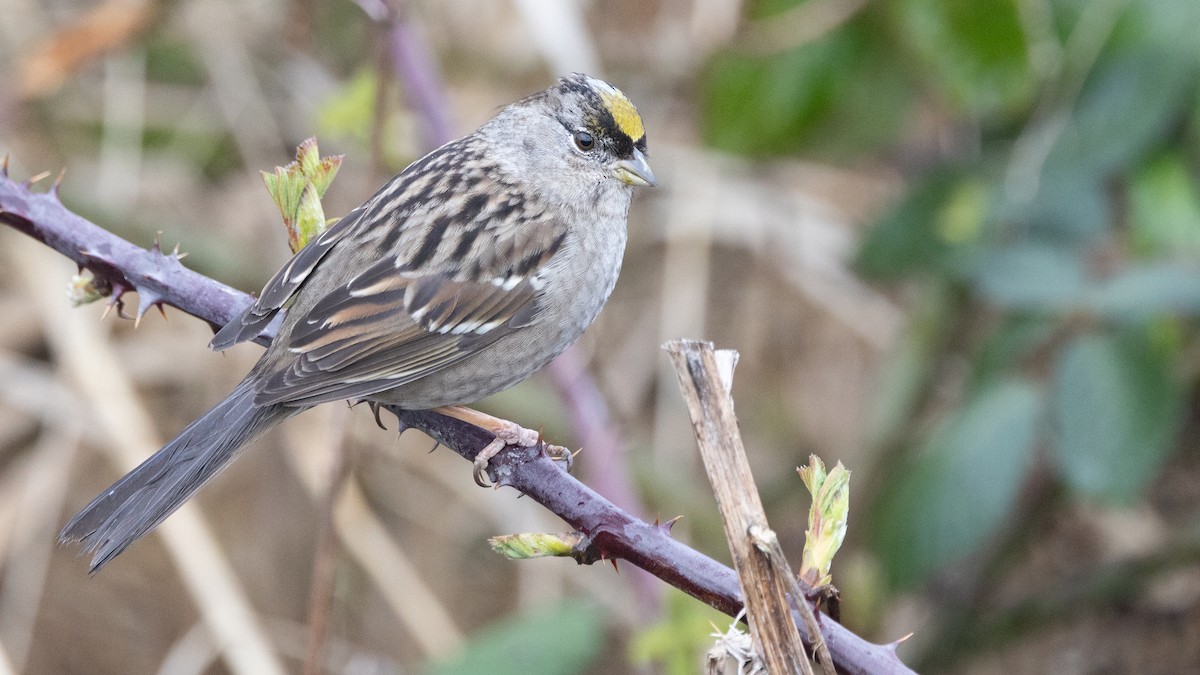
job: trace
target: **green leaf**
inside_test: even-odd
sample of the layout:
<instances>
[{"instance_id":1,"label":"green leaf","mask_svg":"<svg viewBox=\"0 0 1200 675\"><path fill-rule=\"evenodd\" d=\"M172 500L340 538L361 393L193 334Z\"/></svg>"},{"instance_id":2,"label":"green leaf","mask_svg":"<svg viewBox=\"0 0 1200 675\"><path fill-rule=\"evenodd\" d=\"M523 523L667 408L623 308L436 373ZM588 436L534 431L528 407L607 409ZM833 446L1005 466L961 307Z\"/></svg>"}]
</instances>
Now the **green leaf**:
<instances>
[{"instance_id":1,"label":"green leaf","mask_svg":"<svg viewBox=\"0 0 1200 675\"><path fill-rule=\"evenodd\" d=\"M329 224L324 214L321 198L336 175L342 161L343 156L320 157L318 145L315 137L310 137L298 145L294 161L283 167L276 167L274 172L260 172L268 190L279 210L288 233L289 245L293 252L298 251L328 228Z\"/></svg>"},{"instance_id":2,"label":"green leaf","mask_svg":"<svg viewBox=\"0 0 1200 675\"><path fill-rule=\"evenodd\" d=\"M578 532L556 534L552 533L530 532L489 537L489 545L493 551L511 560L523 560L541 557L570 557L583 542L584 536Z\"/></svg>"},{"instance_id":3,"label":"green leaf","mask_svg":"<svg viewBox=\"0 0 1200 675\"><path fill-rule=\"evenodd\" d=\"M1120 52L1097 63L1072 109L1058 114L1070 116L1064 128L1055 130L1060 118L1049 115L1043 129L1054 140L1043 162L1028 160L1027 171L1035 171L1033 195L1005 205L1001 218L1028 224L1033 234L1041 238L1074 241L1095 241L1111 234L1114 221L1111 180L1129 170L1156 147L1166 141L1174 123L1193 94L1194 69L1153 50Z\"/></svg>"},{"instance_id":4,"label":"green leaf","mask_svg":"<svg viewBox=\"0 0 1200 675\"><path fill-rule=\"evenodd\" d=\"M376 68L368 67L360 70L351 79L329 95L316 111L316 123L322 137L349 138L364 142L369 138L373 117L376 113L376 102L379 87Z\"/></svg>"},{"instance_id":5,"label":"green leaf","mask_svg":"<svg viewBox=\"0 0 1200 675\"><path fill-rule=\"evenodd\" d=\"M1031 465L1042 395L1029 381L1013 378L992 385L975 395L965 407L955 412L932 436L922 454L906 469L899 472L881 504L873 539L876 554L886 567L888 578L895 588L906 588L918 584L943 567L974 554L1012 514L1025 474Z\"/></svg>"},{"instance_id":6,"label":"green leaf","mask_svg":"<svg viewBox=\"0 0 1200 675\"><path fill-rule=\"evenodd\" d=\"M1068 247L1031 244L1021 244L994 251L980 253L963 266L965 275L973 282L975 290L988 301L1004 309L1051 314L1060 314L1085 311L1119 322L1139 322L1164 314L1200 315L1200 268L1182 263L1165 262L1132 267L1106 279L1096 280L1088 273L1083 257L1086 251Z\"/></svg>"},{"instance_id":7,"label":"green leaf","mask_svg":"<svg viewBox=\"0 0 1200 675\"><path fill-rule=\"evenodd\" d=\"M867 26L861 14L820 39L767 54L748 53L738 47L716 54L706 74L703 110L703 132L706 142L721 150L753 156L776 156L802 150L822 149L844 160L847 153L863 152L891 142L902 127L913 93L890 47L879 39L879 30Z\"/></svg>"},{"instance_id":8,"label":"green leaf","mask_svg":"<svg viewBox=\"0 0 1200 675\"><path fill-rule=\"evenodd\" d=\"M1052 403L1053 425L1053 456L1067 484L1077 491L1093 497L1119 502L1127 502L1135 498L1160 469L1175 441L1183 399L1179 385L1171 375L1172 359L1161 350L1155 350L1143 329L1120 339L1101 335L1087 335L1076 340L1062 353L1056 367Z\"/></svg>"},{"instance_id":9,"label":"green leaf","mask_svg":"<svg viewBox=\"0 0 1200 675\"><path fill-rule=\"evenodd\" d=\"M929 272L944 269L952 252L952 243L960 241L962 233L975 226L969 219L983 216L973 211L976 207L972 202L974 190L962 186L970 184L970 180L957 173L945 172L933 175L912 189L902 202L870 230L859 252L856 266L861 273L876 280L894 280L915 272Z\"/></svg>"},{"instance_id":10,"label":"green leaf","mask_svg":"<svg viewBox=\"0 0 1200 675\"><path fill-rule=\"evenodd\" d=\"M1170 59L1169 67L1186 67L1200 64L1200 41L1195 39L1195 27L1200 24L1200 4L1192 0L1131 0L1113 38L1113 43L1122 51L1139 51L1156 53L1165 59Z\"/></svg>"},{"instance_id":11,"label":"green leaf","mask_svg":"<svg viewBox=\"0 0 1200 675\"><path fill-rule=\"evenodd\" d=\"M809 464L797 470L812 499L810 507L801 564L798 575L814 588L829 585L832 581L830 570L833 558L843 543L847 527L849 512L849 481L851 474L839 460L832 470L827 472L824 463L815 455L810 455Z\"/></svg>"},{"instance_id":12,"label":"green leaf","mask_svg":"<svg viewBox=\"0 0 1200 675\"><path fill-rule=\"evenodd\" d=\"M941 352L945 348L953 331L954 317L959 308L950 284L939 280L921 284L914 296L903 331L894 343L879 372L867 429L867 441L874 446L888 445L896 438L900 438L911 423L925 391L937 370L935 365Z\"/></svg>"},{"instance_id":13,"label":"green leaf","mask_svg":"<svg viewBox=\"0 0 1200 675\"><path fill-rule=\"evenodd\" d=\"M892 5L907 48L916 53L928 65L930 85L941 90L949 101L971 114L985 118L1010 118L1028 106L1036 87L1016 2L1012 0L903 0Z\"/></svg>"},{"instance_id":14,"label":"green leaf","mask_svg":"<svg viewBox=\"0 0 1200 675\"><path fill-rule=\"evenodd\" d=\"M1009 314L1003 318L1001 325L987 337L973 363L972 382L976 385L995 380L1004 374L1019 369L1031 354L1051 343L1061 328L1061 322L1055 317L1033 314Z\"/></svg>"},{"instance_id":15,"label":"green leaf","mask_svg":"<svg viewBox=\"0 0 1200 675\"><path fill-rule=\"evenodd\" d=\"M296 175L286 167L276 167L274 172L260 171L261 176L279 211L285 225L290 230L296 220L307 182L302 177Z\"/></svg>"},{"instance_id":16,"label":"green leaf","mask_svg":"<svg viewBox=\"0 0 1200 675\"><path fill-rule=\"evenodd\" d=\"M1005 308L1046 312L1063 312L1079 307L1085 300L1088 283L1080 251L1075 249L1034 244L1022 244L979 254L965 266L965 272L973 281L978 292L989 301Z\"/></svg>"},{"instance_id":17,"label":"green leaf","mask_svg":"<svg viewBox=\"0 0 1200 675\"><path fill-rule=\"evenodd\" d=\"M1134 177L1130 186L1129 199L1131 210L1130 226L1135 247L1142 255L1197 255L1200 251L1200 192L1197 188L1197 176L1184 158L1173 152L1158 157L1144 166Z\"/></svg>"},{"instance_id":18,"label":"green leaf","mask_svg":"<svg viewBox=\"0 0 1200 675\"><path fill-rule=\"evenodd\" d=\"M292 228L289 228L289 241L294 241L293 250L298 251L322 233L328 227L318 189L311 181L305 185L296 213L296 217Z\"/></svg>"},{"instance_id":19,"label":"green leaf","mask_svg":"<svg viewBox=\"0 0 1200 675\"><path fill-rule=\"evenodd\" d=\"M697 666L707 648L711 647L713 640L711 636L715 625L720 631L729 626L732 620L727 616L675 588L668 588L665 597L665 615L633 637L629 646L629 659L636 664L650 664L648 671L668 675L691 675L697 672Z\"/></svg>"},{"instance_id":20,"label":"green leaf","mask_svg":"<svg viewBox=\"0 0 1200 675\"><path fill-rule=\"evenodd\" d=\"M605 639L602 613L595 606L575 600L519 617L509 618L476 634L458 655L427 667L424 671L432 675L473 675L480 672L495 675L529 675L533 673L572 675L583 671L599 654Z\"/></svg>"},{"instance_id":21,"label":"green leaf","mask_svg":"<svg viewBox=\"0 0 1200 675\"><path fill-rule=\"evenodd\" d=\"M1200 270L1193 265L1167 262L1132 268L1095 287L1092 302L1097 312L1118 321L1142 321L1164 314L1200 315Z\"/></svg>"},{"instance_id":22,"label":"green leaf","mask_svg":"<svg viewBox=\"0 0 1200 675\"><path fill-rule=\"evenodd\" d=\"M1103 178L1107 174L1130 166L1155 144L1162 141L1172 121L1179 115L1194 89L1189 83L1194 70L1150 52L1135 52L1121 55L1102 61L1093 72L1071 114L1071 120L1046 159L1046 171L1062 170Z\"/></svg>"},{"instance_id":23,"label":"green leaf","mask_svg":"<svg viewBox=\"0 0 1200 675\"><path fill-rule=\"evenodd\" d=\"M1104 177L1069 165L1051 164L1043 169L1037 183L1037 191L1029 201L1005 199L997 209L996 219L1001 222L1019 224L1040 241L1068 245L1082 246L1102 238L1112 232L1113 214L1112 199Z\"/></svg>"}]
</instances>

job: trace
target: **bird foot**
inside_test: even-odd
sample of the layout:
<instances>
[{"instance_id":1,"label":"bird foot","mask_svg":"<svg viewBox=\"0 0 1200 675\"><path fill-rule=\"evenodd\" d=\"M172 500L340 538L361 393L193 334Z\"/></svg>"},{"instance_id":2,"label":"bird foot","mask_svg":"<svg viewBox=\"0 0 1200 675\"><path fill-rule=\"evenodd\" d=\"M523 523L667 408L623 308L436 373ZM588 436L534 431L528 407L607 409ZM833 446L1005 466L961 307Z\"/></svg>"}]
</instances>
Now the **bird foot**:
<instances>
[{"instance_id":1,"label":"bird foot","mask_svg":"<svg viewBox=\"0 0 1200 675\"><path fill-rule=\"evenodd\" d=\"M464 421L489 431L494 435L494 439L477 454L473 462L474 467L473 476L476 483L482 487L494 486L488 476L489 462L507 446L526 448L541 447L554 461L564 461L569 471L573 454L568 450L560 446L544 444L540 432L525 428L513 422L494 417L465 406L447 406L435 409L435 412Z\"/></svg>"},{"instance_id":2,"label":"bird foot","mask_svg":"<svg viewBox=\"0 0 1200 675\"><path fill-rule=\"evenodd\" d=\"M481 450L476 456L473 462L474 467L473 476L476 483L481 487L494 487L488 476L489 461L509 445L525 448L533 448L541 445L548 456L557 461L567 461L568 471L572 456L571 452L562 446L544 444L540 433L520 426L512 422L497 420L501 423L491 430L496 434L495 439Z\"/></svg>"}]
</instances>

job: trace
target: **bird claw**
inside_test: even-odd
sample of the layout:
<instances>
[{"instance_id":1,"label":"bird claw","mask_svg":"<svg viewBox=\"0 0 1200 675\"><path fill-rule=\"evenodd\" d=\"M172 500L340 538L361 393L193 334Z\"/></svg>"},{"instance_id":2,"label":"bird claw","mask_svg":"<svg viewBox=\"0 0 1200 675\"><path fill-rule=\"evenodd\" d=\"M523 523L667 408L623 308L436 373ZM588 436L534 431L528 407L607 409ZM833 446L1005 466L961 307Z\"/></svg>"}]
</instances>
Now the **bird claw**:
<instances>
[{"instance_id":1,"label":"bird claw","mask_svg":"<svg viewBox=\"0 0 1200 675\"><path fill-rule=\"evenodd\" d=\"M473 461L473 476L476 484L482 487L495 487L488 477L489 462L508 445L525 448L542 447L545 453L556 462L565 462L566 470L570 471L574 455L564 446L545 444L540 433L514 424L504 426L497 430L496 437L478 453Z\"/></svg>"},{"instance_id":2,"label":"bird claw","mask_svg":"<svg viewBox=\"0 0 1200 675\"><path fill-rule=\"evenodd\" d=\"M564 464L563 468L566 472L570 473L576 453L571 452L569 449L563 446L547 444L544 447L544 451L551 460Z\"/></svg>"},{"instance_id":3,"label":"bird claw","mask_svg":"<svg viewBox=\"0 0 1200 675\"><path fill-rule=\"evenodd\" d=\"M484 488L491 487L496 487L490 480L488 474L489 463L491 459L497 455L508 444L498 436L493 441L486 446L478 453L473 461L473 478L477 485Z\"/></svg>"}]
</instances>

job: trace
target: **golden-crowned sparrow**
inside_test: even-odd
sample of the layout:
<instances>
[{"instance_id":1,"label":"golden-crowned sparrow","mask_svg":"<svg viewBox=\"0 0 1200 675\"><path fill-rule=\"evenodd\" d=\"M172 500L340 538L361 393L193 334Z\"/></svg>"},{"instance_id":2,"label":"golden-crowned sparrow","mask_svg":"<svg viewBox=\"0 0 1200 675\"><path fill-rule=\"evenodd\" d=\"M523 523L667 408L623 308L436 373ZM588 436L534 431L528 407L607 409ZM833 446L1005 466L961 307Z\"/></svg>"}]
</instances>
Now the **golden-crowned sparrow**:
<instances>
[{"instance_id":1,"label":"golden-crowned sparrow","mask_svg":"<svg viewBox=\"0 0 1200 675\"><path fill-rule=\"evenodd\" d=\"M472 134L440 147L395 176L376 194L306 246L275 274L254 304L212 338L212 346L219 350L256 336L284 311L277 336L245 379L225 399L84 508L63 529L60 540L82 542L95 571L161 522L233 459L241 448L272 426L319 403L352 398L417 410L470 403L523 381L573 343L594 320L616 283L626 240L626 221L634 187L656 184L647 162L644 127L636 108L620 91L599 79L577 74L507 107Z\"/></svg>"}]
</instances>

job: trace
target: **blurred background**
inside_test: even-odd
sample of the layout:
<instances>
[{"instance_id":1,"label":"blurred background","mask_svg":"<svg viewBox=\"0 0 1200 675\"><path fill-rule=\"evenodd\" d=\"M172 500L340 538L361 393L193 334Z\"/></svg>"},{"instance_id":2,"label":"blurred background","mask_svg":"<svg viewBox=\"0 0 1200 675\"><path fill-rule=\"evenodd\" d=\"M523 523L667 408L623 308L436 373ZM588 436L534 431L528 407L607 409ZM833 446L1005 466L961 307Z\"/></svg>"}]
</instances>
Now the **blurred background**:
<instances>
[{"instance_id":1,"label":"blurred background","mask_svg":"<svg viewBox=\"0 0 1200 675\"><path fill-rule=\"evenodd\" d=\"M253 292L288 258L285 233L257 172L286 163L306 136L347 158L325 201L327 215L343 214L443 137L467 133L502 106L576 69L606 78L641 108L659 187L636 198L623 276L606 311L566 362L481 406L583 451L575 473L643 519L682 517L674 536L726 563L729 555L677 387L660 345L673 337L705 338L742 353L733 393L759 488L793 565L799 562L808 499L794 468L813 454L854 471L848 539L832 568L847 627L877 642L912 634L899 653L920 672L1170 673L1200 670L1200 426L1195 403L1200 364L1200 39L1200 3L1190 0L615 0L602 2L470 1L0 0L0 143L17 178L67 168L61 195L70 209L138 244L185 250L190 268ZM299 672L306 658L332 673L692 673L726 618L626 565L581 567L557 558L511 563L488 551L488 535L565 529L532 501L474 487L467 464L419 434L378 430L366 409L329 404L293 420L255 446L183 511L96 576L54 537L70 514L224 395L257 358L258 346L210 353L208 326L176 310L147 314L137 327L97 304L72 309L65 293L74 266L5 227L0 233L0 673ZM314 621L325 649L307 658Z\"/></svg>"}]
</instances>

